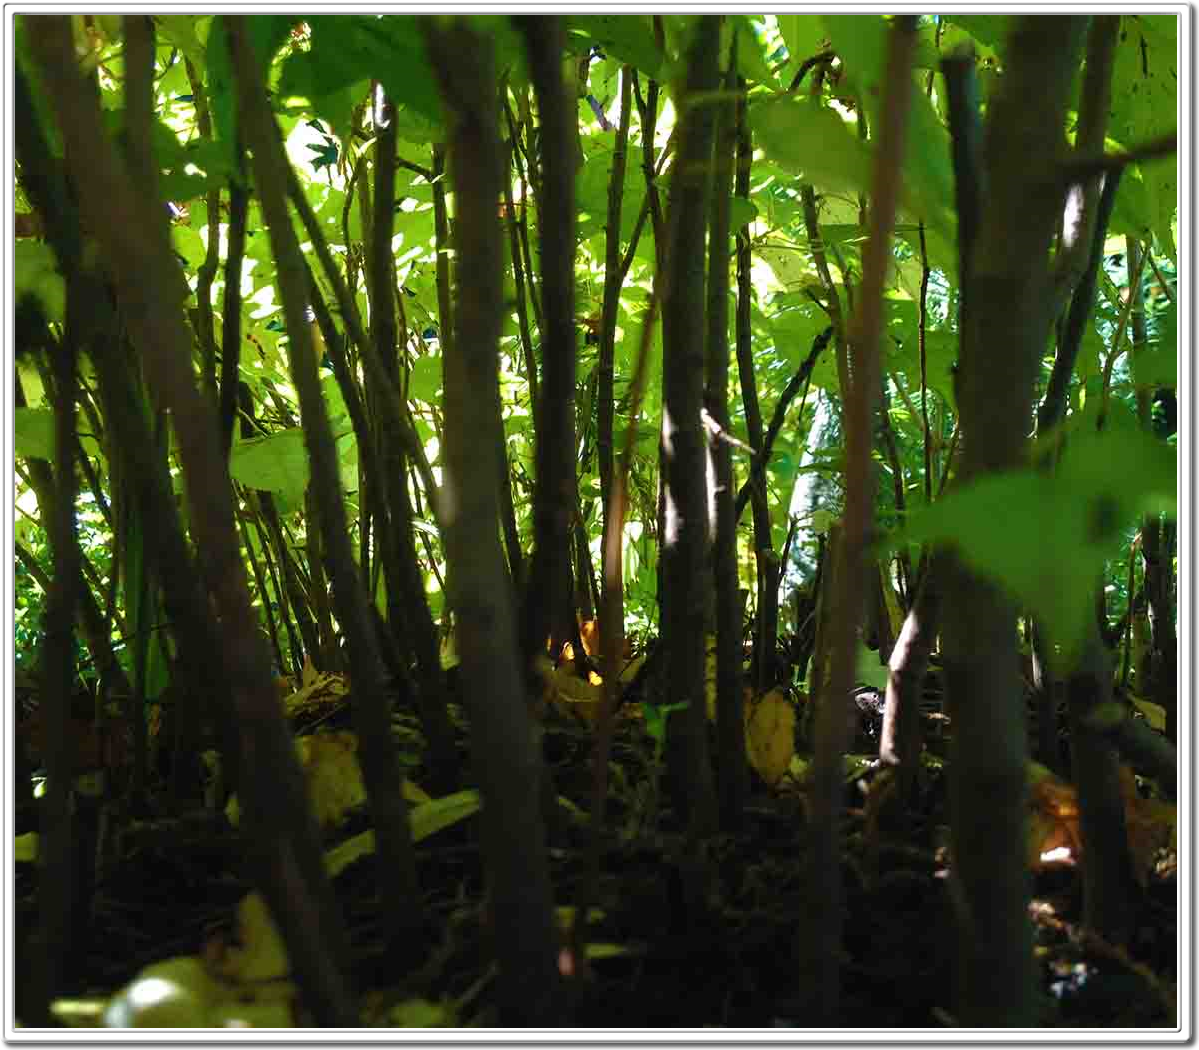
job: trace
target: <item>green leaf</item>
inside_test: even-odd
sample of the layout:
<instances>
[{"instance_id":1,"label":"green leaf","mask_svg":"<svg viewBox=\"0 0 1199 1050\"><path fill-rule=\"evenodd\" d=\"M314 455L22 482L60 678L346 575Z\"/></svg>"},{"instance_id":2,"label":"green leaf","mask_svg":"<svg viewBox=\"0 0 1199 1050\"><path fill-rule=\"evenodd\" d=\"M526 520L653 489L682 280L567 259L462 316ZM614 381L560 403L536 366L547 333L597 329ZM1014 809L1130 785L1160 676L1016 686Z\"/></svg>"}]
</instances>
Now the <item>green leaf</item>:
<instances>
[{"instance_id":1,"label":"green leaf","mask_svg":"<svg viewBox=\"0 0 1199 1050\"><path fill-rule=\"evenodd\" d=\"M745 226L756 219L759 213L757 206L747 199L737 196L732 196L730 203L730 232L737 233Z\"/></svg>"},{"instance_id":2,"label":"green leaf","mask_svg":"<svg viewBox=\"0 0 1199 1050\"><path fill-rule=\"evenodd\" d=\"M857 650L855 678L856 682L870 686L884 692L888 684L889 668L879 660L879 653L870 649L859 640Z\"/></svg>"},{"instance_id":3,"label":"green leaf","mask_svg":"<svg viewBox=\"0 0 1199 1050\"><path fill-rule=\"evenodd\" d=\"M395 104L411 107L434 127L440 128L443 120L438 90L416 19L410 16L324 15L309 18L311 45L307 62L299 62L294 56L284 64L290 83L300 84L306 77L311 98L327 97L369 78L378 79ZM435 135L425 140L434 141Z\"/></svg>"},{"instance_id":4,"label":"green leaf","mask_svg":"<svg viewBox=\"0 0 1199 1050\"><path fill-rule=\"evenodd\" d=\"M791 75L798 71L798 67L807 59L822 52L827 41L827 35L821 20L818 16L806 14L779 14L777 18L779 29L783 37L791 61L795 67Z\"/></svg>"},{"instance_id":5,"label":"green leaf","mask_svg":"<svg viewBox=\"0 0 1199 1050\"><path fill-rule=\"evenodd\" d=\"M213 16L197 16L193 14L181 15L158 15L153 18L163 39L175 47L202 72L206 63L206 50L204 44Z\"/></svg>"},{"instance_id":6,"label":"green leaf","mask_svg":"<svg viewBox=\"0 0 1199 1050\"><path fill-rule=\"evenodd\" d=\"M283 64L277 95L284 100L296 96L307 98L311 104L313 114L328 125L334 134L343 142L349 134L353 110L357 102L366 96L369 89L369 80L343 82L341 77L332 77L333 84L329 83L329 70L312 51L298 51L289 56Z\"/></svg>"},{"instance_id":7,"label":"green leaf","mask_svg":"<svg viewBox=\"0 0 1199 1050\"><path fill-rule=\"evenodd\" d=\"M1010 31L1011 15L945 15L945 21L954 23L971 35L974 39L992 49L1001 51L1005 48Z\"/></svg>"},{"instance_id":8,"label":"green leaf","mask_svg":"<svg viewBox=\"0 0 1199 1050\"><path fill-rule=\"evenodd\" d=\"M291 27L298 20L298 16L272 14L244 16L250 40L261 67L266 71L281 47L286 42Z\"/></svg>"},{"instance_id":9,"label":"green leaf","mask_svg":"<svg viewBox=\"0 0 1199 1050\"><path fill-rule=\"evenodd\" d=\"M14 446L16 455L27 458L38 458L52 463L55 457L55 424L53 411L46 408L31 408L26 407L14 409Z\"/></svg>"},{"instance_id":10,"label":"green leaf","mask_svg":"<svg viewBox=\"0 0 1199 1050\"><path fill-rule=\"evenodd\" d=\"M443 369L440 356L429 354L416 359L411 369L408 390L409 396L431 405L437 405L442 386Z\"/></svg>"},{"instance_id":11,"label":"green leaf","mask_svg":"<svg viewBox=\"0 0 1199 1050\"><path fill-rule=\"evenodd\" d=\"M778 80L771 72L763 52L761 42L752 20L748 16L737 15L728 20L737 32L737 48L736 61L738 74L751 84L774 85ZM727 53L727 46L723 45L724 38L722 34L722 53Z\"/></svg>"},{"instance_id":12,"label":"green leaf","mask_svg":"<svg viewBox=\"0 0 1199 1050\"><path fill-rule=\"evenodd\" d=\"M578 210L578 238L585 240L604 230L607 221L608 191L611 175L613 149L610 144L610 137L605 137L601 144L590 150L576 176L576 206ZM621 240L626 243L630 239L645 196L645 184L641 166L643 154L641 148L630 146L627 150L621 209ZM648 222L642 232L643 239L649 231Z\"/></svg>"},{"instance_id":13,"label":"green leaf","mask_svg":"<svg viewBox=\"0 0 1199 1050\"><path fill-rule=\"evenodd\" d=\"M912 80L909 84L909 118L904 150L903 191L906 205L946 235L952 235L954 229L950 204L955 199L949 136L924 92ZM871 129L878 129L883 101L888 23L880 16L848 15L825 15L824 21L835 49L845 65L845 75L869 115Z\"/></svg>"},{"instance_id":14,"label":"green leaf","mask_svg":"<svg viewBox=\"0 0 1199 1050\"><path fill-rule=\"evenodd\" d=\"M1137 429L1135 423L1113 414L1105 431L1095 433L1089 426L1070 438L1055 477L1028 468L979 479L912 515L905 533L905 542L942 541L954 543L967 562L1029 607L1044 621L1053 641L1061 647L1066 667L1071 665L1084 634L1087 618L1093 615L1093 590L1106 558L1123 530L1145 512L1171 510L1174 500L1174 450Z\"/></svg>"},{"instance_id":15,"label":"green leaf","mask_svg":"<svg viewBox=\"0 0 1199 1050\"><path fill-rule=\"evenodd\" d=\"M748 117L756 140L760 142L767 155L786 170L825 189L856 191L869 189L871 174L870 152L840 117L817 102L802 97L752 104Z\"/></svg>"},{"instance_id":16,"label":"green leaf","mask_svg":"<svg viewBox=\"0 0 1199 1050\"><path fill-rule=\"evenodd\" d=\"M581 38L584 46L597 45L608 55L636 67L643 75L659 80L663 56L656 43L651 18L646 15L610 14L568 14L562 20L568 41ZM575 50L583 50L577 44Z\"/></svg>"},{"instance_id":17,"label":"green leaf","mask_svg":"<svg viewBox=\"0 0 1199 1050\"><path fill-rule=\"evenodd\" d=\"M21 237L14 244L15 299L19 300L26 295L32 295L40 300L48 321L61 322L65 315L65 282L57 267L57 258L47 243Z\"/></svg>"},{"instance_id":18,"label":"green leaf","mask_svg":"<svg viewBox=\"0 0 1199 1050\"><path fill-rule=\"evenodd\" d=\"M206 251L204 244L198 232L190 226L184 225L176 225L171 228L171 238L176 252L186 260L186 266L189 271L196 271L205 259Z\"/></svg>"},{"instance_id":19,"label":"green leaf","mask_svg":"<svg viewBox=\"0 0 1199 1050\"><path fill-rule=\"evenodd\" d=\"M1176 130L1177 123L1177 15L1123 15L1112 75L1112 105L1107 134L1126 148ZM1174 250L1171 222L1177 207L1177 165L1173 156L1140 164L1146 203L1146 213L1155 236L1172 258ZM1118 198L1124 195L1124 182L1130 181L1126 173Z\"/></svg>"},{"instance_id":20,"label":"green leaf","mask_svg":"<svg viewBox=\"0 0 1199 1050\"><path fill-rule=\"evenodd\" d=\"M301 502L309 479L309 469L302 428L290 428L276 434L243 442L234 446L230 459L230 472L234 479L250 488L266 490L279 493L294 503Z\"/></svg>"},{"instance_id":21,"label":"green leaf","mask_svg":"<svg viewBox=\"0 0 1199 1050\"><path fill-rule=\"evenodd\" d=\"M1132 372L1135 386L1140 389L1177 386L1177 360L1178 352L1177 329L1177 307L1175 303L1170 303L1158 320L1156 337L1146 345L1135 349L1132 355Z\"/></svg>"}]
</instances>

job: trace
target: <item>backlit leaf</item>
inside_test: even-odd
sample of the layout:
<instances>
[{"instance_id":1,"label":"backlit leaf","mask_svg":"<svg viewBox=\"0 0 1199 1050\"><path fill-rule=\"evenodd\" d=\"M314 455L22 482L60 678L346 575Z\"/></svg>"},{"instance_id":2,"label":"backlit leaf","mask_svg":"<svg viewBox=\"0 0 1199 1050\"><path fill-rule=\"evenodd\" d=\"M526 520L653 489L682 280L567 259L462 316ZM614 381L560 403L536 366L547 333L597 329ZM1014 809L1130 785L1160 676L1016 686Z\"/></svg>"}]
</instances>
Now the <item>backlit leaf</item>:
<instances>
[{"instance_id":1,"label":"backlit leaf","mask_svg":"<svg viewBox=\"0 0 1199 1050\"><path fill-rule=\"evenodd\" d=\"M293 501L301 501L309 479L309 469L302 429L290 428L269 436L244 441L234 446L230 458L230 472L234 479L247 487L281 493Z\"/></svg>"}]
</instances>

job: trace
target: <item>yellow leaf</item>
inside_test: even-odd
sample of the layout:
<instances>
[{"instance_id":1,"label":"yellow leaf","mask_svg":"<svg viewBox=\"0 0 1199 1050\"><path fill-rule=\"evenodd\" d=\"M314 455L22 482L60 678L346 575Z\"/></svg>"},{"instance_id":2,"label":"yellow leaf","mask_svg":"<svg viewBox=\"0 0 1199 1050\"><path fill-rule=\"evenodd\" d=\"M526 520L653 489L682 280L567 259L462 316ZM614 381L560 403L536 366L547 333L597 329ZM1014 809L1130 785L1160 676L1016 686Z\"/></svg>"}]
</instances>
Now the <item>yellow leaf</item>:
<instances>
[{"instance_id":1,"label":"yellow leaf","mask_svg":"<svg viewBox=\"0 0 1199 1050\"><path fill-rule=\"evenodd\" d=\"M769 786L775 786L789 768L794 752L794 735L796 723L795 709L783 693L777 689L769 692L747 708L745 732L747 753L750 764Z\"/></svg>"},{"instance_id":2,"label":"yellow leaf","mask_svg":"<svg viewBox=\"0 0 1199 1050\"><path fill-rule=\"evenodd\" d=\"M229 986L213 977L200 959L194 956L180 956L153 963L142 970L133 981L113 997L104 1011L103 1026L110 1028L200 1028L207 1026L209 1009L230 996Z\"/></svg>"},{"instance_id":3,"label":"yellow leaf","mask_svg":"<svg viewBox=\"0 0 1199 1050\"><path fill-rule=\"evenodd\" d=\"M411 780L405 779L403 783L402 790L403 797L408 801L419 804L431 801L431 796Z\"/></svg>"},{"instance_id":4,"label":"yellow leaf","mask_svg":"<svg viewBox=\"0 0 1199 1050\"><path fill-rule=\"evenodd\" d=\"M223 1002L210 1009L207 1015L206 1027L235 1029L252 1028L286 1028L296 1026L290 1001L277 1000L264 1002L253 1001L249 1002L235 1001Z\"/></svg>"},{"instance_id":5,"label":"yellow leaf","mask_svg":"<svg viewBox=\"0 0 1199 1050\"><path fill-rule=\"evenodd\" d=\"M480 809L481 801L477 790L469 789L417 805L410 811L409 818L413 843L419 842L440 830L472 815ZM324 858L326 870L330 878L334 877L357 859L371 853L376 849L374 830L368 830L352 837L326 852Z\"/></svg>"},{"instance_id":6,"label":"yellow leaf","mask_svg":"<svg viewBox=\"0 0 1199 1050\"><path fill-rule=\"evenodd\" d=\"M598 719L603 699L603 686L588 680L584 680L574 673L573 666L563 666L551 670L547 680L550 687L550 700L561 712L569 717L577 717L593 726Z\"/></svg>"},{"instance_id":7,"label":"yellow leaf","mask_svg":"<svg viewBox=\"0 0 1199 1050\"><path fill-rule=\"evenodd\" d=\"M467 789L414 807L410 813L410 822L413 841L419 842L433 834L476 813L481 808L481 801L478 790Z\"/></svg>"},{"instance_id":8,"label":"yellow leaf","mask_svg":"<svg viewBox=\"0 0 1199 1050\"><path fill-rule=\"evenodd\" d=\"M359 858L375 851L375 835L373 830L368 830L352 837L325 852L324 861L328 877L333 878Z\"/></svg>"},{"instance_id":9,"label":"yellow leaf","mask_svg":"<svg viewBox=\"0 0 1199 1050\"><path fill-rule=\"evenodd\" d=\"M390 1019L392 1027L415 1028L458 1027L452 1004L441 1002L436 1003L423 999L411 999L398 1004L391 1008Z\"/></svg>"},{"instance_id":10,"label":"yellow leaf","mask_svg":"<svg viewBox=\"0 0 1199 1050\"><path fill-rule=\"evenodd\" d=\"M1145 717L1151 727L1160 732L1165 732L1166 724L1166 710L1161 706L1148 701L1139 699L1135 696L1131 698L1134 705Z\"/></svg>"},{"instance_id":11,"label":"yellow leaf","mask_svg":"<svg viewBox=\"0 0 1199 1050\"><path fill-rule=\"evenodd\" d=\"M301 674L301 681L302 687L307 687L318 677L318 673L311 659L310 654L306 654L304 663Z\"/></svg>"},{"instance_id":12,"label":"yellow leaf","mask_svg":"<svg viewBox=\"0 0 1199 1050\"><path fill-rule=\"evenodd\" d=\"M238 906L238 938L240 946L227 948L214 967L223 978L234 982L275 982L287 977L290 968L288 957L280 934L261 895L255 892L244 897Z\"/></svg>"},{"instance_id":13,"label":"yellow leaf","mask_svg":"<svg viewBox=\"0 0 1199 1050\"><path fill-rule=\"evenodd\" d=\"M340 823L349 810L365 802L366 794L356 756L357 742L353 732L342 731L318 734L297 738L297 746L307 777L314 811L322 828L332 827Z\"/></svg>"},{"instance_id":14,"label":"yellow leaf","mask_svg":"<svg viewBox=\"0 0 1199 1050\"><path fill-rule=\"evenodd\" d=\"M317 674L314 670L310 676L307 672L309 665L306 665L303 683L300 689L284 697L284 709L290 718L318 712L322 708L331 706L343 700L349 691L349 684L344 676L335 674Z\"/></svg>"},{"instance_id":15,"label":"yellow leaf","mask_svg":"<svg viewBox=\"0 0 1199 1050\"><path fill-rule=\"evenodd\" d=\"M19 862L33 862L37 860L39 840L37 832L28 832L21 835L16 836L14 846L14 861Z\"/></svg>"}]
</instances>

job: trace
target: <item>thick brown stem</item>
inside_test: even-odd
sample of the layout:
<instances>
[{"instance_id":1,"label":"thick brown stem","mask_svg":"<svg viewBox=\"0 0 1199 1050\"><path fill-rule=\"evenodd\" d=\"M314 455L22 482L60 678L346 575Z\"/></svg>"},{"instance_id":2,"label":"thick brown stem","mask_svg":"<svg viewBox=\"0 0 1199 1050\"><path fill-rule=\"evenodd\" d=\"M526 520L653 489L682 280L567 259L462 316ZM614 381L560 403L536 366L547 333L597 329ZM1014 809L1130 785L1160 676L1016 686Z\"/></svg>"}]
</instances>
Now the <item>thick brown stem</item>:
<instances>
[{"instance_id":1,"label":"thick brown stem","mask_svg":"<svg viewBox=\"0 0 1199 1050\"><path fill-rule=\"evenodd\" d=\"M489 683L488 690L468 690L475 767L484 803L482 838L499 972L498 1001L501 1023L521 1026L554 1024L560 1015L557 944L541 807L542 765L520 671L513 594L508 583L496 527L499 482L495 449L501 424L492 393L496 388L502 311L502 235L495 208L501 195L502 155L497 123L493 45L459 19L444 28L427 18L421 24L449 117L448 162L458 208L453 242L461 293L456 304L454 338L444 352L444 383L446 500L443 511L451 604L454 610L463 681Z\"/></svg>"},{"instance_id":2,"label":"thick brown stem","mask_svg":"<svg viewBox=\"0 0 1199 1050\"><path fill-rule=\"evenodd\" d=\"M708 211L714 120L712 104L695 101L698 95L716 90L720 18L700 16L688 52L685 92L679 100L682 116L680 144L667 204L668 238L666 272L662 274L663 366L662 474L664 479L665 529L662 539L662 641L675 700L689 706L668 716L667 756L673 803L695 837L711 834L718 824L712 771L708 755L704 660L704 624L708 530L706 501L704 435L701 422L704 367L704 316L694 305L704 300L704 248Z\"/></svg>"},{"instance_id":3,"label":"thick brown stem","mask_svg":"<svg viewBox=\"0 0 1199 1050\"><path fill-rule=\"evenodd\" d=\"M243 751L253 759L245 763L242 798L251 856L310 1008L322 1024L353 1024L357 1015L338 968L344 933L327 883L315 825L306 803L303 775L275 693L268 653L253 614L238 546L230 487L212 407L198 393L187 355L192 339L184 320L181 282L161 204L138 190L105 134L97 97L87 91L76 69L69 21L58 17L37 17L25 22L32 49L39 60L69 156L87 165L86 177L75 180L89 228L98 238L113 273L131 333L142 351L145 369L160 401L171 410L185 477L189 516L203 564L203 575L220 615L221 650L235 701ZM278 862L284 858L295 878L280 880ZM319 922L304 922L302 915L319 916Z\"/></svg>"}]
</instances>

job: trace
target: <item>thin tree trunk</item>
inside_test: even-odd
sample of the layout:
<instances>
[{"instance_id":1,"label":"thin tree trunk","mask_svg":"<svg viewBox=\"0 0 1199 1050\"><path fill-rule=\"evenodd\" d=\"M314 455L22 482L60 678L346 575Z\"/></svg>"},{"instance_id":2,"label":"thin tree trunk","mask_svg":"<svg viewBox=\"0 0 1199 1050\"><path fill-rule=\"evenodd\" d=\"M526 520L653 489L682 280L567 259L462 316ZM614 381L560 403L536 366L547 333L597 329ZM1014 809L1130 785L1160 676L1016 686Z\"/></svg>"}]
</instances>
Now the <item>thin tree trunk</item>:
<instances>
[{"instance_id":1,"label":"thin tree trunk","mask_svg":"<svg viewBox=\"0 0 1199 1050\"><path fill-rule=\"evenodd\" d=\"M701 421L704 366L704 315L697 305L704 301L704 240L707 226L714 119L712 104L685 107L667 206L668 246L665 254L667 269L661 276L663 311L663 384L662 467L665 502L665 531L662 537L662 642L666 648L667 676L675 700L689 706L668 716L667 757L673 802L677 813L686 818L691 834L700 838L714 831L718 823L712 771L708 754L705 678L704 595L706 583L708 513L706 504L704 433ZM716 90L720 21L719 16L700 16L687 52L684 100Z\"/></svg>"},{"instance_id":2,"label":"thin tree trunk","mask_svg":"<svg viewBox=\"0 0 1199 1050\"><path fill-rule=\"evenodd\" d=\"M547 633L559 643L577 631L572 611L571 525L578 502L575 468L576 325L574 316L575 230L574 184L576 167L572 138L577 128L574 99L568 98L562 75L563 31L559 18L531 17L516 21L524 36L540 121L540 245L542 268L542 379L536 429L536 487L533 510L535 543L525 594L523 631L526 660L540 651Z\"/></svg>"},{"instance_id":3,"label":"thin tree trunk","mask_svg":"<svg viewBox=\"0 0 1199 1050\"><path fill-rule=\"evenodd\" d=\"M722 829L730 833L740 830L743 810L748 790L748 773L744 740L742 681L742 637L733 494L734 480L731 447L726 440L715 438L709 440L715 521L713 555L715 601L716 661L717 784ZM724 433L731 429L728 400L729 338L730 203L736 135L736 104L730 99L722 103L717 114L718 131L715 139L707 297L707 365L705 405L709 414ZM733 64L725 77L725 90L731 92L737 80Z\"/></svg>"},{"instance_id":4,"label":"thin tree trunk","mask_svg":"<svg viewBox=\"0 0 1199 1050\"><path fill-rule=\"evenodd\" d=\"M1080 802L1080 827L1084 852L1083 875L1083 923L1114 944L1125 943L1131 930L1136 885L1131 864L1118 750L1113 740L1089 724L1092 714L1112 699L1112 673L1110 655L1092 625L1079 664L1069 678L1067 688L1071 743L1071 767Z\"/></svg>"},{"instance_id":5,"label":"thin tree trunk","mask_svg":"<svg viewBox=\"0 0 1199 1050\"><path fill-rule=\"evenodd\" d=\"M403 778L390 725L391 704L384 685L385 676L369 604L353 555L346 518L336 446L321 390L318 363L308 319L308 274L287 206L287 161L278 129L267 104L261 75L242 21L226 20L237 87L239 122L254 161L255 182L270 238L289 337L290 371L299 399L312 476L310 488L333 586L333 597L353 671L355 699L351 707L358 744L357 750L376 838L380 897L385 925L391 935L398 937L418 927L421 917L416 865L402 789ZM392 292L375 284L372 315L386 330ZM390 252L390 238L375 237L375 243ZM390 314L391 334L394 342L394 314Z\"/></svg>"},{"instance_id":6,"label":"thin tree trunk","mask_svg":"<svg viewBox=\"0 0 1199 1050\"><path fill-rule=\"evenodd\" d=\"M1144 588L1152 641L1150 662L1149 686L1138 683L1138 691L1149 696L1166 711L1166 736L1172 743L1177 741L1177 637L1174 624L1172 593L1172 572L1169 545L1165 540L1168 534L1159 515L1146 515L1141 527L1141 549L1144 566ZM1129 292L1134 298L1131 315L1133 353L1142 352L1147 340L1141 288L1139 284ZM1138 389L1136 395L1138 416L1143 428L1149 431L1152 427L1151 408L1152 389ZM1142 269L1137 264L1140 252L1149 252L1130 237L1126 241L1127 268L1130 275Z\"/></svg>"},{"instance_id":7,"label":"thin tree trunk","mask_svg":"<svg viewBox=\"0 0 1199 1050\"><path fill-rule=\"evenodd\" d=\"M42 751L48 782L39 827L39 927L32 949L33 975L30 1011L34 1025L52 1026L51 1002L60 991L74 953L85 950L73 928L73 895L79 890L74 878L71 796L74 779L68 730L75 665L73 628L79 589L82 581L76 528L75 419L77 383L76 362L84 320L81 282L75 279L68 285L66 325L62 342L50 351L55 387L54 407L55 489L54 518L46 520L52 545L53 577L45 615L45 634L38 659L41 690Z\"/></svg>"},{"instance_id":8,"label":"thin tree trunk","mask_svg":"<svg viewBox=\"0 0 1199 1050\"><path fill-rule=\"evenodd\" d=\"M1064 112L1086 20L1023 15L1014 25L1003 83L990 102L985 152L987 195L963 287L958 395L963 442L960 476L964 482L1018 466L1024 451L1036 369L1053 321L1047 259L1062 204L1052 167L1064 146ZM947 615L943 628L946 679L954 728L949 779L955 880L958 884L962 974L958 1019L967 1026L1024 1026L1038 1023L1031 929L1028 916L1029 882L1025 863L1028 745L1016 647L1016 608L998 588L958 562L947 572Z\"/></svg>"},{"instance_id":9,"label":"thin tree trunk","mask_svg":"<svg viewBox=\"0 0 1199 1050\"><path fill-rule=\"evenodd\" d=\"M443 28L426 19L421 23L449 116L448 157L457 205L454 245L461 294L456 304L454 339L444 352L445 466L449 498L443 509L451 604L454 610L463 681L488 683L487 691L468 690L475 767L484 803L482 838L499 972L498 1001L502 1024L520 1026L552 1025L560 1016L556 936L539 789L543 770L519 667L513 593L508 585L497 530L499 482L494 449L501 423L491 393L496 386L502 310L502 236L496 212L501 193L502 155L497 125L493 44L458 20Z\"/></svg>"},{"instance_id":10,"label":"thin tree trunk","mask_svg":"<svg viewBox=\"0 0 1199 1050\"><path fill-rule=\"evenodd\" d=\"M459 781L458 755L445 701L444 675L415 550L406 458L397 423L383 405L378 413L384 437L382 455L370 457L368 467L373 474L371 492L386 493L386 524L379 534L387 578L389 622L396 645L413 652L417 662L419 679L416 703L428 744L433 785L440 794L450 793ZM395 110L389 98L379 105L381 120L377 131L375 167L373 253L368 264L372 335L378 357L391 380L399 388L398 330L395 305L395 271L391 248L394 218L397 135ZM405 675L397 683L406 689Z\"/></svg>"},{"instance_id":11,"label":"thin tree trunk","mask_svg":"<svg viewBox=\"0 0 1199 1050\"><path fill-rule=\"evenodd\" d=\"M614 436L615 381L614 370L616 325L623 274L620 270L620 234L631 109L632 66L626 65L621 68L620 120L614 145L609 180L605 251L605 271L598 360L597 410L597 436L596 443L602 503L606 515L611 485L614 455ZM604 537L609 533L605 516ZM653 146L650 142L642 147L648 149Z\"/></svg>"},{"instance_id":12,"label":"thin tree trunk","mask_svg":"<svg viewBox=\"0 0 1199 1050\"><path fill-rule=\"evenodd\" d=\"M817 706L804 936L798 945L799 979L811 1024L836 1024L840 1015L840 960L843 925L841 871L841 803L844 775L843 756L848 740L848 716L856 661L858 625L863 604L865 577L865 554L873 524L872 463L874 401L880 388L879 347L883 329L883 293L889 262L891 237L901 186L899 160L904 153L912 60L916 39L916 17L899 16L888 34L883 110L875 150L869 230L863 253L863 275L858 307L851 324L853 386L845 392L846 498L831 630L830 674Z\"/></svg>"},{"instance_id":13,"label":"thin tree trunk","mask_svg":"<svg viewBox=\"0 0 1199 1050\"><path fill-rule=\"evenodd\" d=\"M260 885L281 931L302 991L319 1024L354 1025L357 1014L339 969L345 936L325 875L316 826L306 802L304 778L275 693L265 641L258 630L240 561L231 494L214 413L196 388L188 357L191 337L181 310L186 289L172 251L163 210L154 188L122 165L105 133L98 100L79 77L67 18L38 16L25 22L32 48L39 61L71 162L86 164L86 176L75 180L89 229L96 235L108 259L134 340L139 344L150 380L163 405L171 409L186 481L189 516L203 563L203 575L220 617L221 650L232 689L230 699L237 703L243 750L256 759L241 771L243 814Z\"/></svg>"},{"instance_id":14,"label":"thin tree trunk","mask_svg":"<svg viewBox=\"0 0 1199 1050\"><path fill-rule=\"evenodd\" d=\"M734 518L738 519L748 498L752 504L755 560L757 569L756 624L754 644L754 686L762 690L772 659L777 631L777 558L772 565L773 548L771 523L764 474L755 468L765 445L752 351L751 314L752 291L751 278L752 257L748 231L743 229L737 236L737 265L738 293L736 323L736 355L749 444L758 451L751 466L750 477L738 495ZM747 201L749 196L752 142L743 97L737 101L738 134L735 194ZM767 593L773 578L775 597L772 603Z\"/></svg>"}]
</instances>

